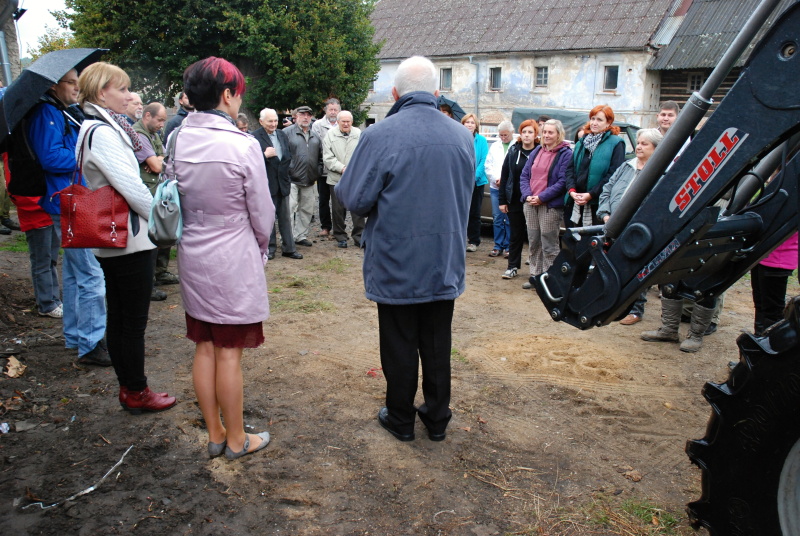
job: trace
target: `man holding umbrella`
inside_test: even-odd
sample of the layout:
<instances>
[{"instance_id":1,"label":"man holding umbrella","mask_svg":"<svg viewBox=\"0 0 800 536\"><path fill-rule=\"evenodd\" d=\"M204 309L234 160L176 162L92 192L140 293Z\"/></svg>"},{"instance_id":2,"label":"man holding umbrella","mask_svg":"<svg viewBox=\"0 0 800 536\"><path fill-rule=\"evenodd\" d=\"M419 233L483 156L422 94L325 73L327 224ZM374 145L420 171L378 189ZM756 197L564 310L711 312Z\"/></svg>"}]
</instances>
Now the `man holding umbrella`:
<instances>
[{"instance_id":1,"label":"man holding umbrella","mask_svg":"<svg viewBox=\"0 0 800 536\"><path fill-rule=\"evenodd\" d=\"M61 230L59 196L55 194L69 185L76 166L75 151L81 118L71 106L77 103L79 89L77 69L68 70L54 85L53 83L31 112L26 133L33 149L44 171L47 191L39 203L53 220L52 232L56 236L43 237L42 244L32 244L31 247L47 248L54 239L60 242ZM110 367L111 362L103 339L106 327L105 286L102 270L90 249L64 249L62 268L63 304L63 330L67 348L78 348L78 363Z\"/></svg>"}]
</instances>

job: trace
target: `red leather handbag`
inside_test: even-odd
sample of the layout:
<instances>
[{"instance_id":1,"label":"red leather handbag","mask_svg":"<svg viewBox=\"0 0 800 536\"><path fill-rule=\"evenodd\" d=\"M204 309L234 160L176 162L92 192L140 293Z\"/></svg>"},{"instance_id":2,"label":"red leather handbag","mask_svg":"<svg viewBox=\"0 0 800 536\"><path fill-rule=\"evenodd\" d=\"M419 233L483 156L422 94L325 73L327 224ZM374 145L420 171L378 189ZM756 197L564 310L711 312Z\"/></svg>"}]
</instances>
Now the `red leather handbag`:
<instances>
[{"instance_id":1,"label":"red leather handbag","mask_svg":"<svg viewBox=\"0 0 800 536\"><path fill-rule=\"evenodd\" d=\"M123 248L127 246L129 206L124 198L110 184L94 191L75 182L82 172L83 149L82 143L78 156L77 167L70 186L60 191L62 248ZM99 125L93 125L84 137L84 145L88 141L90 147L92 133Z\"/></svg>"}]
</instances>

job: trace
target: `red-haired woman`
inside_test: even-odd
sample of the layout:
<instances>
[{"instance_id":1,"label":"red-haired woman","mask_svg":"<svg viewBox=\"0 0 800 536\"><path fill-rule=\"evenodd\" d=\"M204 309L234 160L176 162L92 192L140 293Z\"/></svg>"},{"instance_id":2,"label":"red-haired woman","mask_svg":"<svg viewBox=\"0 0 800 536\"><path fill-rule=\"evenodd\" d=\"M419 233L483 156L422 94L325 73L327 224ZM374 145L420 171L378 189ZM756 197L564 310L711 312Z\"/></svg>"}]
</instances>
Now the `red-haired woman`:
<instances>
[{"instance_id":1,"label":"red-haired woman","mask_svg":"<svg viewBox=\"0 0 800 536\"><path fill-rule=\"evenodd\" d=\"M269 433L245 434L243 422L243 382L241 364L243 349L258 347L264 340L262 322L270 316L264 268L275 212L271 199L264 160L258 141L252 136L237 129L235 122L245 89L245 78L235 66L221 58L210 57L192 64L184 73L184 90L198 113L188 115L179 130L175 131L174 165L166 165L177 177L184 225L182 238L178 247L183 305L186 313L187 337L196 343L193 370L195 392L209 433L208 453L212 457L223 455L233 459L264 449L269 441Z\"/></svg>"},{"instance_id":2,"label":"red-haired woman","mask_svg":"<svg viewBox=\"0 0 800 536\"><path fill-rule=\"evenodd\" d=\"M585 134L577 143L573 152L573 163L574 173L567 176L566 186L568 195L564 214L567 227L578 227L603 224L596 216L599 197L604 186L612 175L625 160L625 143L619 135L619 127L613 126L614 118L613 110L608 105L598 105L590 111L590 120L584 128Z\"/></svg>"},{"instance_id":3,"label":"red-haired woman","mask_svg":"<svg viewBox=\"0 0 800 536\"><path fill-rule=\"evenodd\" d=\"M517 141L509 147L502 167L499 188L498 202L500 211L508 214L510 227L509 250L507 269L502 275L502 279L511 279L517 276L520 269L523 245L527 240L527 229L524 211L524 204L521 191L520 178L530 155L537 145L538 125L535 120L524 120L519 127L520 136Z\"/></svg>"}]
</instances>

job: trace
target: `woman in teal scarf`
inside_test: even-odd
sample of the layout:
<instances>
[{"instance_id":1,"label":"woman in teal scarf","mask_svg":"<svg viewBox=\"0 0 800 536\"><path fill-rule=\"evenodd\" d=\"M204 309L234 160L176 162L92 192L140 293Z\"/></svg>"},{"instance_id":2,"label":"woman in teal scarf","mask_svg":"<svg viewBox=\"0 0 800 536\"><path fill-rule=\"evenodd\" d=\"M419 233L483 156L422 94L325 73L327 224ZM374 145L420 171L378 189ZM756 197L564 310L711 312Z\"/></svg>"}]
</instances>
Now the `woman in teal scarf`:
<instances>
[{"instance_id":1,"label":"woman in teal scarf","mask_svg":"<svg viewBox=\"0 0 800 536\"><path fill-rule=\"evenodd\" d=\"M567 227L578 227L603 224L596 216L599 197L605 184L621 164L625 162L625 142L619 135L619 127L613 126L614 116L613 110L608 105L599 105L591 110L589 123L583 129L586 133L576 144L573 154L573 162L574 174L569 174L566 181L567 193L564 216Z\"/></svg>"}]
</instances>

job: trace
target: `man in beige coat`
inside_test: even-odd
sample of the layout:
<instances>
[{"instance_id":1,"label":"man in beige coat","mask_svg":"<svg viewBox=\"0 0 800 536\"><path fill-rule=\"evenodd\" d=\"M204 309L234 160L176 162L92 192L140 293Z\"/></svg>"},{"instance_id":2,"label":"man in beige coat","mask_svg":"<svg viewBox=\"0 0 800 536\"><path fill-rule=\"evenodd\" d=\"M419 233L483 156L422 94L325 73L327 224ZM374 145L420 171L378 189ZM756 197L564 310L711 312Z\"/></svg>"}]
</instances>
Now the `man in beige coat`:
<instances>
[{"instance_id":1,"label":"man in beige coat","mask_svg":"<svg viewBox=\"0 0 800 536\"><path fill-rule=\"evenodd\" d=\"M359 140L361 132L358 128L352 126L353 118L349 111L341 111L337 117L337 125L329 130L323 141L323 162L327 172L327 183L332 187L338 183L344 173ZM332 232L339 248L348 248L348 236L346 232L346 210L336 196L331 196L332 202ZM361 237L367 219L351 212L353 226L351 234L356 248L361 246Z\"/></svg>"}]
</instances>

